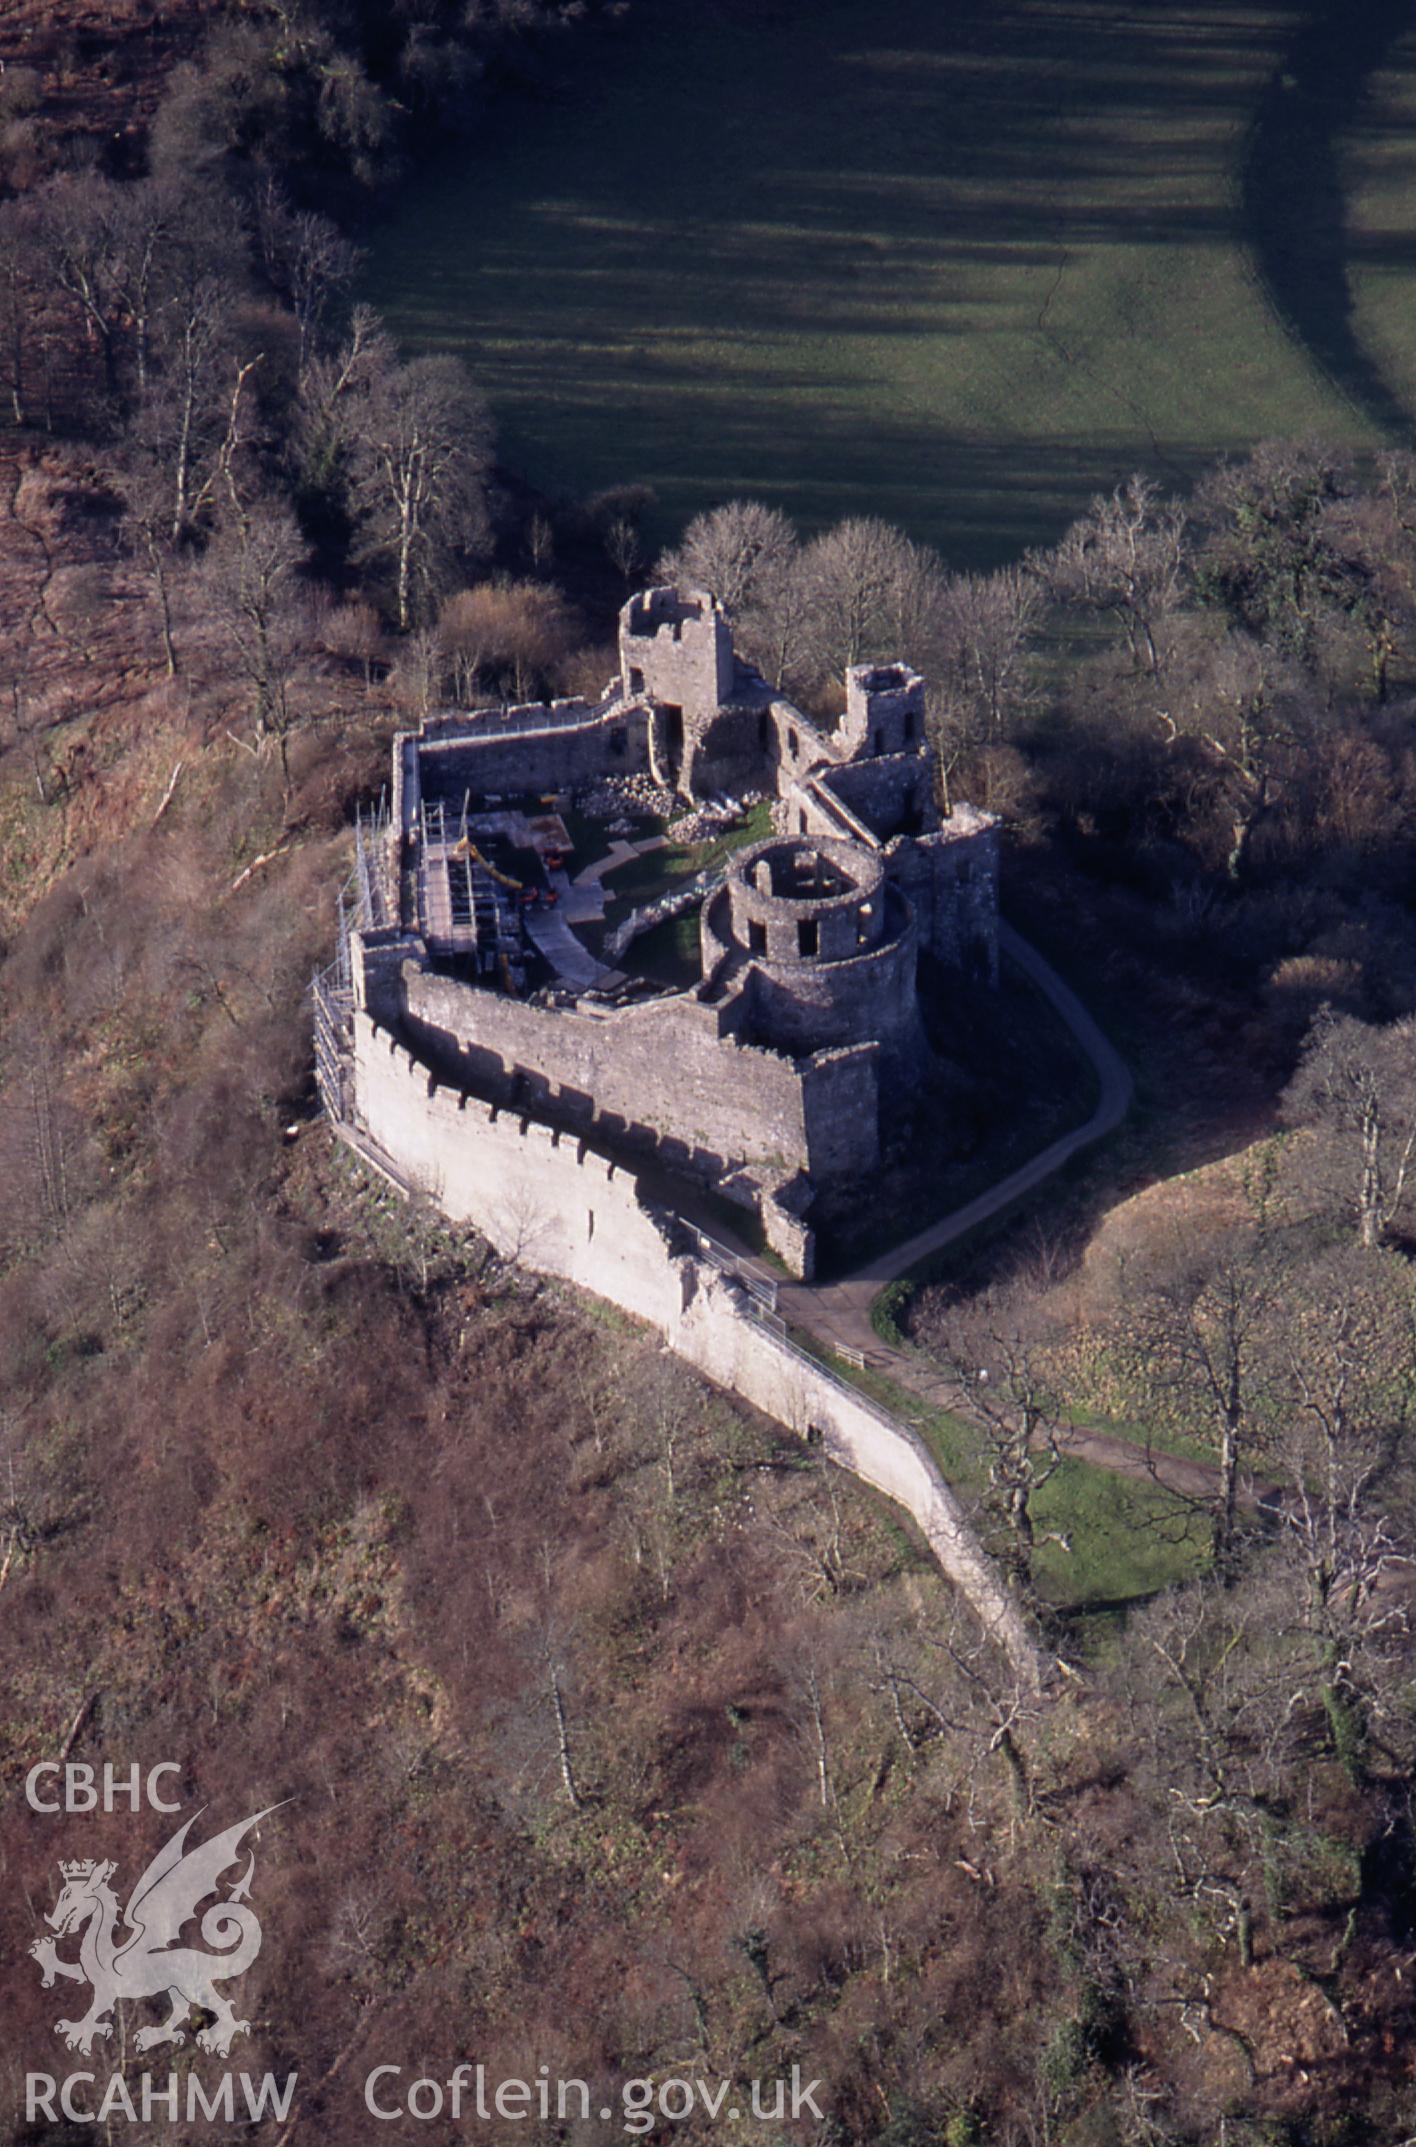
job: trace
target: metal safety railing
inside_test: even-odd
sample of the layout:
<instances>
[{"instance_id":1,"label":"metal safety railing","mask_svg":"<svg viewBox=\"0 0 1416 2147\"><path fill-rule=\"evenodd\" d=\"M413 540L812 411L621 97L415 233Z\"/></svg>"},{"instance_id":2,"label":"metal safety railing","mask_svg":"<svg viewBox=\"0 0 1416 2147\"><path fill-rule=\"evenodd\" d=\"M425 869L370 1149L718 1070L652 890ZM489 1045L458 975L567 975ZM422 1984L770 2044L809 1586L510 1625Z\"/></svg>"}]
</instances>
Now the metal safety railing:
<instances>
[{"instance_id":1,"label":"metal safety railing","mask_svg":"<svg viewBox=\"0 0 1416 2147\"><path fill-rule=\"evenodd\" d=\"M744 1258L696 1224L688 1224L702 1256L709 1264L730 1275L745 1288L753 1302L775 1316L778 1308L778 1285L776 1281L758 1276L746 1264Z\"/></svg>"}]
</instances>

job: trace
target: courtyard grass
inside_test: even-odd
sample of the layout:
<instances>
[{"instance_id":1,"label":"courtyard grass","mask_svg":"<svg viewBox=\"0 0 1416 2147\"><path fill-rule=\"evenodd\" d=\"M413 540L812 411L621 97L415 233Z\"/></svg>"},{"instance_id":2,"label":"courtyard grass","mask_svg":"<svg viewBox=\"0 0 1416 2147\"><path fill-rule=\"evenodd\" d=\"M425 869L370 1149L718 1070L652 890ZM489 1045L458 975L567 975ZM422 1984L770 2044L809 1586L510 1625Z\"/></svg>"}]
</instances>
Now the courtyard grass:
<instances>
[{"instance_id":1,"label":"courtyard grass","mask_svg":"<svg viewBox=\"0 0 1416 2147\"><path fill-rule=\"evenodd\" d=\"M595 954L602 955L606 940L633 910L646 906L698 874L716 869L736 850L766 838L771 833L770 804L764 799L749 809L740 822L703 842L688 844L669 842L662 848L627 860L604 877L605 911L602 921L579 928L580 935ZM634 971L676 988L685 988L698 980L701 972L698 910L664 922L635 940L625 960ZM643 833L653 832L647 822Z\"/></svg>"},{"instance_id":2,"label":"courtyard grass","mask_svg":"<svg viewBox=\"0 0 1416 2147\"><path fill-rule=\"evenodd\" d=\"M1280 305L1254 248L1287 216L1304 233L1302 134L1281 196L1263 194L1267 158L1249 153L1293 63L1319 75L1324 54L1297 43L1309 15L1282 0L1001 0L886 0L866 11L850 0L725 1L700 11L635 8L621 38L541 101L506 99L475 141L409 187L376 232L362 288L409 347L458 349L492 402L505 458L552 494L578 498L634 480L658 492L657 538L706 505L744 491L772 500L810 527L852 512L882 513L962 564L987 565L1054 537L1093 492L1140 466L1171 483L1265 435L1317 433L1371 447L1384 425L1303 341L1301 304ZM1406 247L1409 71L1397 70L1361 126L1359 184L1324 255L1334 309L1344 306L1339 240L1364 288L1357 312L1404 391L1416 381L1413 263ZM1304 77L1295 111L1317 139L1325 123L1320 88Z\"/></svg>"},{"instance_id":3,"label":"courtyard grass","mask_svg":"<svg viewBox=\"0 0 1416 2147\"><path fill-rule=\"evenodd\" d=\"M720 866L734 851L767 838L771 833L770 801L764 799L752 806L739 822L704 841L688 844L670 841L663 847L626 861L605 877L607 920L611 928L633 909L652 902L685 880Z\"/></svg>"}]
</instances>

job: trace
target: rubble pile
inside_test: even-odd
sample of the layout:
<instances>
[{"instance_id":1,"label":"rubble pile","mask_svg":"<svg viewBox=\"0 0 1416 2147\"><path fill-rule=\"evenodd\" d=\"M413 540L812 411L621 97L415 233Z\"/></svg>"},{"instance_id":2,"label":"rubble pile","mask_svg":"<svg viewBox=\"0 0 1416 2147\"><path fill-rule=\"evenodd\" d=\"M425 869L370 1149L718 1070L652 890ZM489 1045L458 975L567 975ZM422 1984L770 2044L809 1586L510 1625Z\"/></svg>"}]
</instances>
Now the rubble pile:
<instances>
[{"instance_id":1,"label":"rubble pile","mask_svg":"<svg viewBox=\"0 0 1416 2147\"><path fill-rule=\"evenodd\" d=\"M649 816L663 821L678 809L679 801L676 796L656 783L647 775L601 778L577 793L576 806L586 817L610 823L610 833L632 834L633 828L629 816Z\"/></svg>"},{"instance_id":2,"label":"rubble pile","mask_svg":"<svg viewBox=\"0 0 1416 2147\"><path fill-rule=\"evenodd\" d=\"M685 846L708 840L740 824L752 807L760 801L761 792L747 792L740 798L728 798L705 801L669 822L667 833L672 842Z\"/></svg>"}]
</instances>

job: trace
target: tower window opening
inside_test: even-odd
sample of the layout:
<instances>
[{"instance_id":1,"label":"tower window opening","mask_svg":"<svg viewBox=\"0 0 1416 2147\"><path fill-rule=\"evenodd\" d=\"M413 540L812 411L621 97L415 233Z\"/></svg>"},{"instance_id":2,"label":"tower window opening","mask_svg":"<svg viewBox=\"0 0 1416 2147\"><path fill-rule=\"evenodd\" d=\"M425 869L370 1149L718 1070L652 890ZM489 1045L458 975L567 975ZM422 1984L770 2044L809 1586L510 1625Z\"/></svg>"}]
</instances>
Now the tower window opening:
<instances>
[{"instance_id":1,"label":"tower window opening","mask_svg":"<svg viewBox=\"0 0 1416 2147\"><path fill-rule=\"evenodd\" d=\"M757 920L749 920L749 951L755 955L765 955L767 951L767 933L765 924Z\"/></svg>"},{"instance_id":2,"label":"tower window opening","mask_svg":"<svg viewBox=\"0 0 1416 2147\"><path fill-rule=\"evenodd\" d=\"M632 693L642 693L644 689L644 673L642 669L636 667L632 667L629 674L629 685Z\"/></svg>"},{"instance_id":3,"label":"tower window opening","mask_svg":"<svg viewBox=\"0 0 1416 2147\"><path fill-rule=\"evenodd\" d=\"M815 957L819 951L819 922L815 919L802 919L797 922L798 954L804 958Z\"/></svg>"},{"instance_id":4,"label":"tower window opening","mask_svg":"<svg viewBox=\"0 0 1416 2147\"><path fill-rule=\"evenodd\" d=\"M877 757L884 755L885 749L884 730L877 726L874 732L874 752Z\"/></svg>"}]
</instances>

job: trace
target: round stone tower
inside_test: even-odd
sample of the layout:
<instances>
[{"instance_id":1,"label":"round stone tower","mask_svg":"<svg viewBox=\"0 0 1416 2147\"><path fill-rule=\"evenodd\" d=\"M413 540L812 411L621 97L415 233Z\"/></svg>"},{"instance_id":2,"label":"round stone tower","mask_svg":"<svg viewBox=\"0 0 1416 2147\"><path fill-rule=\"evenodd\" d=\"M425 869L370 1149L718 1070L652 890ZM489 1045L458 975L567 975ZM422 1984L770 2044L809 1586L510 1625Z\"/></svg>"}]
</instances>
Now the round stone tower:
<instances>
[{"instance_id":1,"label":"round stone tower","mask_svg":"<svg viewBox=\"0 0 1416 2147\"><path fill-rule=\"evenodd\" d=\"M888 1059L913 1062L924 1048L916 994L916 932L909 903L887 879L880 858L850 843L801 837L773 839L742 851L734 861L724 888L702 913L705 972L730 951L749 968L753 1038L795 1056L877 1039Z\"/></svg>"}]
</instances>

